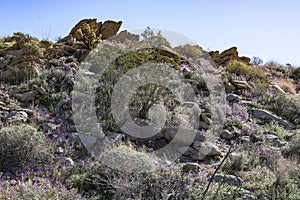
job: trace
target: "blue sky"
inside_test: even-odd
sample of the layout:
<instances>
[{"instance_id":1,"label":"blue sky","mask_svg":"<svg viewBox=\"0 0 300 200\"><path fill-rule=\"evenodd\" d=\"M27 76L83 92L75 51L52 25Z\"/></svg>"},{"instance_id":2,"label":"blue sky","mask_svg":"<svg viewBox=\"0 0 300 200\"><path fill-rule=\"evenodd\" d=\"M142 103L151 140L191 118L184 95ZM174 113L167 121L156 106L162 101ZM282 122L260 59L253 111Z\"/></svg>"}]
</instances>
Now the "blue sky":
<instances>
[{"instance_id":1,"label":"blue sky","mask_svg":"<svg viewBox=\"0 0 300 200\"><path fill-rule=\"evenodd\" d=\"M97 0L48 0L43 1L31 0L2 0L0 4L1 9L0 16L0 36L10 35L14 32L19 31L41 38L53 38L67 35L72 27L80 20L84 18L97 18L100 22L108 19L124 21L121 30L131 30L149 27L167 29L178 32L190 38L195 41L206 50L224 50L232 46L237 46L240 54L251 57L256 56L260 57L265 61L273 60L283 64L290 63L300 67L300 1L294 0L194 0L184 0L180 1L172 0L126 0L107 1Z\"/></svg>"}]
</instances>

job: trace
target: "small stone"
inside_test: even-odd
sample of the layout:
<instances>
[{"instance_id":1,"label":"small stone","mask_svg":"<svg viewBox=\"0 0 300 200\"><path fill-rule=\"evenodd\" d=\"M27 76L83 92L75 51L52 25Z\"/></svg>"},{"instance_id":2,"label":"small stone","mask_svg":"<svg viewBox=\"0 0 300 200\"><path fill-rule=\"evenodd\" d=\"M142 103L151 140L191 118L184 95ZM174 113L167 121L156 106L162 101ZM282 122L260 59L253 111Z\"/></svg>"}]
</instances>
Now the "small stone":
<instances>
[{"instance_id":1,"label":"small stone","mask_svg":"<svg viewBox=\"0 0 300 200\"><path fill-rule=\"evenodd\" d=\"M212 124L212 120L209 118L208 118L207 114L203 113L201 115L204 122L209 125Z\"/></svg>"},{"instance_id":2,"label":"small stone","mask_svg":"<svg viewBox=\"0 0 300 200\"><path fill-rule=\"evenodd\" d=\"M178 150L178 152L186 156L196 155L198 152L197 150L191 147L180 147Z\"/></svg>"},{"instance_id":3,"label":"small stone","mask_svg":"<svg viewBox=\"0 0 300 200\"><path fill-rule=\"evenodd\" d=\"M109 141L116 143L120 143L124 140L125 136L123 134L115 133L110 133L105 136L107 137Z\"/></svg>"},{"instance_id":4,"label":"small stone","mask_svg":"<svg viewBox=\"0 0 300 200\"><path fill-rule=\"evenodd\" d=\"M198 172L200 168L200 165L198 163L190 162L186 162L188 163L184 163L182 167L182 170L185 172Z\"/></svg>"},{"instance_id":5,"label":"small stone","mask_svg":"<svg viewBox=\"0 0 300 200\"><path fill-rule=\"evenodd\" d=\"M177 144L184 145L184 146L188 146L192 144L195 138L195 132L192 130L184 129L184 130L182 129L180 133L176 128L171 128L173 127L164 130L164 138L168 141L170 142L171 141Z\"/></svg>"},{"instance_id":6,"label":"small stone","mask_svg":"<svg viewBox=\"0 0 300 200\"><path fill-rule=\"evenodd\" d=\"M193 145L194 148L199 151L199 153L205 156L220 156L221 154L221 153L220 149L216 146L210 143L206 143L195 141Z\"/></svg>"},{"instance_id":7,"label":"small stone","mask_svg":"<svg viewBox=\"0 0 300 200\"><path fill-rule=\"evenodd\" d=\"M45 89L41 87L36 86L38 85L33 85L33 90L34 88L37 92L38 90L38 93L42 95L46 95L47 93Z\"/></svg>"},{"instance_id":8,"label":"small stone","mask_svg":"<svg viewBox=\"0 0 300 200\"><path fill-rule=\"evenodd\" d=\"M280 141L280 140L277 136L270 134L269 134L265 136L265 139L270 142L271 142L272 145L276 147L280 147L284 146L284 143Z\"/></svg>"},{"instance_id":9,"label":"small stone","mask_svg":"<svg viewBox=\"0 0 300 200\"><path fill-rule=\"evenodd\" d=\"M66 135L69 141L77 143L80 143L81 141L80 136L79 138L79 133L75 132L67 132Z\"/></svg>"},{"instance_id":10,"label":"small stone","mask_svg":"<svg viewBox=\"0 0 300 200\"><path fill-rule=\"evenodd\" d=\"M10 116L7 120L8 123L11 124L20 124L26 122L28 118L28 114L26 112L22 111L13 111L10 114Z\"/></svg>"},{"instance_id":11,"label":"small stone","mask_svg":"<svg viewBox=\"0 0 300 200\"><path fill-rule=\"evenodd\" d=\"M17 181L15 180L10 180L9 182L11 186L13 186L17 184Z\"/></svg>"},{"instance_id":12,"label":"small stone","mask_svg":"<svg viewBox=\"0 0 300 200\"><path fill-rule=\"evenodd\" d=\"M207 123L200 121L199 124L199 129L203 129L208 130L209 129L209 125Z\"/></svg>"},{"instance_id":13,"label":"small stone","mask_svg":"<svg viewBox=\"0 0 300 200\"><path fill-rule=\"evenodd\" d=\"M241 136L240 139L243 143L244 142L250 143L251 142L251 138L248 136Z\"/></svg>"},{"instance_id":14,"label":"small stone","mask_svg":"<svg viewBox=\"0 0 300 200\"><path fill-rule=\"evenodd\" d=\"M202 154L198 154L200 153L193 155L190 156L190 158L194 161L204 161L206 156Z\"/></svg>"},{"instance_id":15,"label":"small stone","mask_svg":"<svg viewBox=\"0 0 300 200\"><path fill-rule=\"evenodd\" d=\"M74 160L73 162L72 158L67 157L65 158L65 162L68 166L69 165L73 166L74 164Z\"/></svg>"},{"instance_id":16,"label":"small stone","mask_svg":"<svg viewBox=\"0 0 300 200\"><path fill-rule=\"evenodd\" d=\"M226 99L230 102L237 102L242 99L241 98L239 95L233 94L228 94Z\"/></svg>"},{"instance_id":17,"label":"small stone","mask_svg":"<svg viewBox=\"0 0 300 200\"><path fill-rule=\"evenodd\" d=\"M21 101L26 102L32 101L35 100L35 99L37 95L37 91L31 91L23 93L19 94L16 94L15 97Z\"/></svg>"},{"instance_id":18,"label":"small stone","mask_svg":"<svg viewBox=\"0 0 300 200\"><path fill-rule=\"evenodd\" d=\"M237 88L242 90L251 89L252 87L246 82L248 81L245 81L233 80L233 85Z\"/></svg>"},{"instance_id":19,"label":"small stone","mask_svg":"<svg viewBox=\"0 0 300 200\"><path fill-rule=\"evenodd\" d=\"M241 198L242 196L242 200L256 200L257 199L253 194L249 194L245 193L247 194L242 194Z\"/></svg>"},{"instance_id":20,"label":"small stone","mask_svg":"<svg viewBox=\"0 0 300 200\"><path fill-rule=\"evenodd\" d=\"M196 135L194 141L198 141L203 142L205 140L205 136L204 133L198 130L197 129Z\"/></svg>"},{"instance_id":21,"label":"small stone","mask_svg":"<svg viewBox=\"0 0 300 200\"><path fill-rule=\"evenodd\" d=\"M54 124L50 123L44 123L43 122L42 127L45 132L52 132L56 130L58 126Z\"/></svg>"},{"instance_id":22,"label":"small stone","mask_svg":"<svg viewBox=\"0 0 300 200\"><path fill-rule=\"evenodd\" d=\"M55 152L55 153L60 154L62 154L64 151L62 147L58 147L56 151Z\"/></svg>"},{"instance_id":23,"label":"small stone","mask_svg":"<svg viewBox=\"0 0 300 200\"><path fill-rule=\"evenodd\" d=\"M225 175L221 174L217 174L213 177L213 181L216 182L221 183L223 182L229 185L237 186L241 186L244 182L241 178L233 175Z\"/></svg>"},{"instance_id":24,"label":"small stone","mask_svg":"<svg viewBox=\"0 0 300 200\"><path fill-rule=\"evenodd\" d=\"M231 92L235 90L235 86L233 86L230 82L226 82L224 83L225 89L229 92Z\"/></svg>"},{"instance_id":25,"label":"small stone","mask_svg":"<svg viewBox=\"0 0 300 200\"><path fill-rule=\"evenodd\" d=\"M225 139L230 140L234 138L234 134L230 132L230 131L225 129L225 130L222 131L220 136Z\"/></svg>"}]
</instances>

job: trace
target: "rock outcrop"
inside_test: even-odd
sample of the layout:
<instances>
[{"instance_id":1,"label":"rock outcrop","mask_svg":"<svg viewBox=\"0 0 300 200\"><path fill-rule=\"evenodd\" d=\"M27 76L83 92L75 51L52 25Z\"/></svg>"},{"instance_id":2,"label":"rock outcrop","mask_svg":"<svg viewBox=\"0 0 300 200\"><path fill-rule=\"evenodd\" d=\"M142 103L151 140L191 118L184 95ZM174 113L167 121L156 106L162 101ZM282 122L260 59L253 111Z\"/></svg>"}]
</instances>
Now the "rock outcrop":
<instances>
[{"instance_id":1,"label":"rock outcrop","mask_svg":"<svg viewBox=\"0 0 300 200\"><path fill-rule=\"evenodd\" d=\"M74 43L75 42L82 42L88 47L94 47L102 40L107 39L111 37L116 35L118 31L122 24L122 22L121 21L117 22L109 20L104 22L105 23L99 22L97 22L97 19L84 19L79 22L73 27L68 36L59 41L59 43L64 42Z\"/></svg>"},{"instance_id":2,"label":"rock outcrop","mask_svg":"<svg viewBox=\"0 0 300 200\"><path fill-rule=\"evenodd\" d=\"M3 81L11 83L19 83L25 80L28 80L33 77L39 75L41 71L47 64L48 60L58 59L62 57L74 57L80 62L87 56L91 49L95 48L102 40L110 38L116 35L122 23L121 21L117 22L109 20L103 23L99 22L95 19L84 19L75 25L70 32L69 35L55 43L47 41L40 41L37 39L30 36L19 33L15 33L14 36L5 38L3 44L5 44L4 48L0 48L0 81ZM124 37L128 36L131 40L139 40L135 35L125 32L119 37Z\"/></svg>"},{"instance_id":3,"label":"rock outcrop","mask_svg":"<svg viewBox=\"0 0 300 200\"><path fill-rule=\"evenodd\" d=\"M250 58L244 56L240 57L239 57L237 49L237 47L232 47L226 50L221 53L218 51L213 51L209 52L209 55L213 58L214 62L218 65L225 65L229 62L233 60L235 60L243 62L247 64L249 64L250 60Z\"/></svg>"}]
</instances>

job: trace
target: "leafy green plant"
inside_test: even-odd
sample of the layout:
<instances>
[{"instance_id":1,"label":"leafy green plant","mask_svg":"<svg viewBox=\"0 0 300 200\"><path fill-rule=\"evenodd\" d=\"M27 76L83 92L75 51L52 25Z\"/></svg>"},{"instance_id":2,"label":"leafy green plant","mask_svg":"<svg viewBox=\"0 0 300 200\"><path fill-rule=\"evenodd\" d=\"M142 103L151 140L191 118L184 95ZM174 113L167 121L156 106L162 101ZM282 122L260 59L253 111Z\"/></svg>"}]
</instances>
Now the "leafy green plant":
<instances>
[{"instance_id":1,"label":"leafy green plant","mask_svg":"<svg viewBox=\"0 0 300 200\"><path fill-rule=\"evenodd\" d=\"M31 42L27 42L23 44L22 50L25 55L31 55L36 56L40 58L41 58L45 55L44 54L45 49L40 47L38 41L29 41Z\"/></svg>"},{"instance_id":2,"label":"leafy green plant","mask_svg":"<svg viewBox=\"0 0 300 200\"><path fill-rule=\"evenodd\" d=\"M46 153L47 148L43 145L45 141L43 133L39 132L31 126L27 125L22 125L18 126L6 127L0 130L0 169L10 171L14 169L15 167L28 164L31 160L35 160L38 163L42 161Z\"/></svg>"},{"instance_id":3,"label":"leafy green plant","mask_svg":"<svg viewBox=\"0 0 300 200\"><path fill-rule=\"evenodd\" d=\"M250 66L240 61L233 60L228 63L226 67L226 70L238 76L243 76L250 80L255 79L260 79L264 78L263 73L259 71L258 70L255 66Z\"/></svg>"},{"instance_id":4,"label":"leafy green plant","mask_svg":"<svg viewBox=\"0 0 300 200\"><path fill-rule=\"evenodd\" d=\"M285 149L283 151L284 156L297 159L300 161L300 156L299 158L300 152L300 135L299 131L296 131L292 137L291 137L289 145L285 147Z\"/></svg>"},{"instance_id":5,"label":"leafy green plant","mask_svg":"<svg viewBox=\"0 0 300 200\"><path fill-rule=\"evenodd\" d=\"M284 139L290 136L291 135L290 131L289 131L285 129L277 123L275 121L274 123L270 123L266 125L265 132L270 134L274 134L275 135L279 137L277 138Z\"/></svg>"},{"instance_id":6,"label":"leafy green plant","mask_svg":"<svg viewBox=\"0 0 300 200\"><path fill-rule=\"evenodd\" d=\"M186 44L182 46L175 47L174 50L182 55L186 56L187 57L196 59L203 54L203 51L201 47L197 45L194 45Z\"/></svg>"}]
</instances>

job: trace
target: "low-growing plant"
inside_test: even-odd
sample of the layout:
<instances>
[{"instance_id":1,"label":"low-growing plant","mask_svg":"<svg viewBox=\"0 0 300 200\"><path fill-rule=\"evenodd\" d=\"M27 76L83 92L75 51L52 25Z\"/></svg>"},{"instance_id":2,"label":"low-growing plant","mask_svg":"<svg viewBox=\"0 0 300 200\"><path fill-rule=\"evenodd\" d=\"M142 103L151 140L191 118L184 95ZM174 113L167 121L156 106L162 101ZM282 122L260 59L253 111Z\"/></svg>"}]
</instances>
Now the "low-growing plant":
<instances>
[{"instance_id":1,"label":"low-growing plant","mask_svg":"<svg viewBox=\"0 0 300 200\"><path fill-rule=\"evenodd\" d=\"M45 55L44 54L45 49L40 47L39 42L37 41L32 40L32 41L24 43L22 49L23 53L26 55L31 55L36 56L40 58L41 58Z\"/></svg>"},{"instance_id":2,"label":"low-growing plant","mask_svg":"<svg viewBox=\"0 0 300 200\"><path fill-rule=\"evenodd\" d=\"M300 79L300 67L296 68L294 68L291 73L290 76L292 78L297 81L299 81Z\"/></svg>"},{"instance_id":3,"label":"low-growing plant","mask_svg":"<svg viewBox=\"0 0 300 200\"><path fill-rule=\"evenodd\" d=\"M290 138L290 142L288 146L287 145L283 151L284 156L292 158L298 159L299 162L300 160L300 132L298 131L297 130L295 134L294 132L294 135Z\"/></svg>"},{"instance_id":4,"label":"low-growing plant","mask_svg":"<svg viewBox=\"0 0 300 200\"><path fill-rule=\"evenodd\" d=\"M7 182L2 182L0 186L1 187L0 194L0 199L14 199L12 200L27 199L37 200L39 199L43 200L50 199L58 199L65 200L76 199L81 200L85 199L80 194L79 195L75 189L68 190L62 185L53 185L49 180L43 179L37 179L35 180L29 180L25 182L17 182L14 184Z\"/></svg>"},{"instance_id":5,"label":"low-growing plant","mask_svg":"<svg viewBox=\"0 0 300 200\"><path fill-rule=\"evenodd\" d=\"M192 58L196 59L203 54L203 51L201 47L197 45L193 45L195 46L188 44L186 44L182 46L175 47L174 50L184 56L189 57L187 58Z\"/></svg>"},{"instance_id":6,"label":"low-growing plant","mask_svg":"<svg viewBox=\"0 0 300 200\"><path fill-rule=\"evenodd\" d=\"M228 160L226 161L222 167L222 171L227 172L225 173L236 175L238 176L241 171L245 170L249 162L248 156L249 157L246 153L241 153L239 154L234 154L234 156L230 156Z\"/></svg>"},{"instance_id":7,"label":"low-growing plant","mask_svg":"<svg viewBox=\"0 0 300 200\"><path fill-rule=\"evenodd\" d=\"M251 66L244 63L240 61L232 60L234 61L231 61L227 64L226 69L227 70L231 73L235 74L238 76L243 76L247 78L248 80L259 79L264 78L263 73L258 70L255 66Z\"/></svg>"},{"instance_id":8,"label":"low-growing plant","mask_svg":"<svg viewBox=\"0 0 300 200\"><path fill-rule=\"evenodd\" d=\"M48 147L45 146L45 139L43 133L37 131L34 127L27 125L21 125L19 126L5 127L0 130L0 170L5 171L13 171L17 169L17 167L21 167L28 164L32 161L32 162L41 163L46 157Z\"/></svg>"},{"instance_id":9,"label":"low-growing plant","mask_svg":"<svg viewBox=\"0 0 300 200\"><path fill-rule=\"evenodd\" d=\"M274 122L267 124L265 128L265 133L273 134L277 136L277 137L281 139L285 139L291 135L291 132L288 130L279 125L278 122Z\"/></svg>"}]
</instances>

